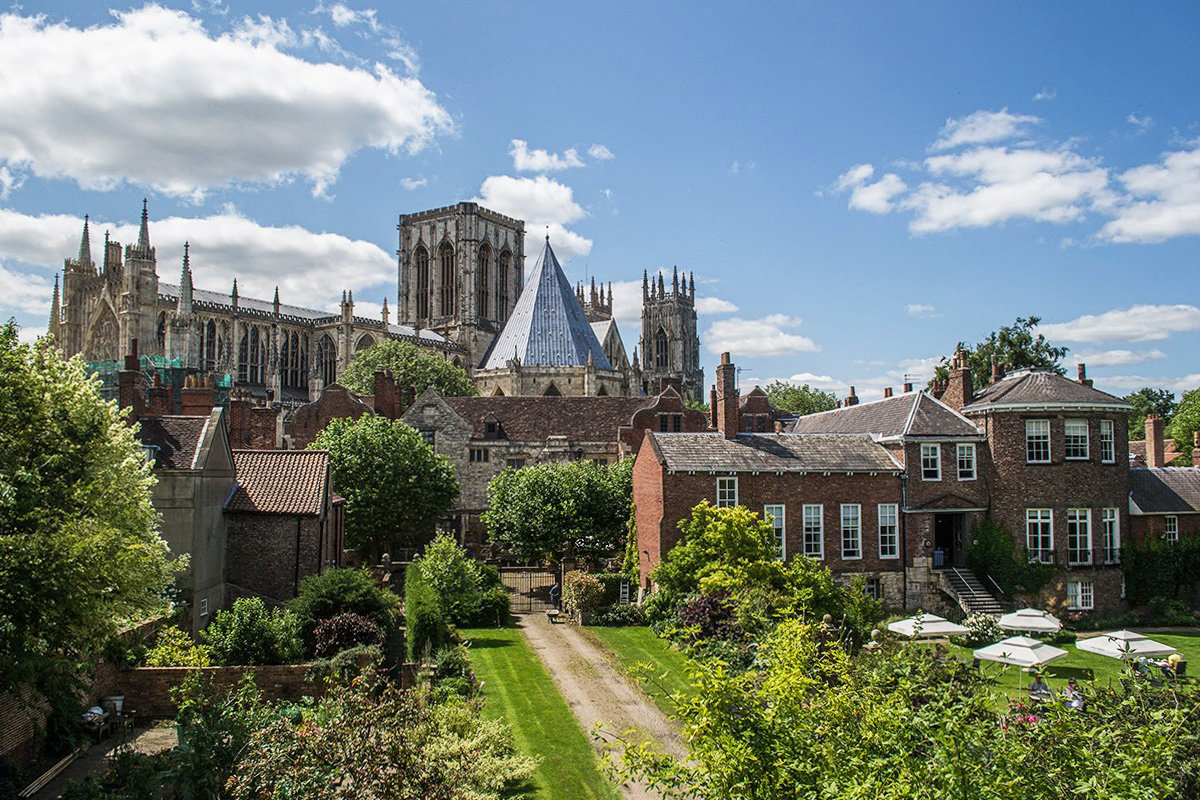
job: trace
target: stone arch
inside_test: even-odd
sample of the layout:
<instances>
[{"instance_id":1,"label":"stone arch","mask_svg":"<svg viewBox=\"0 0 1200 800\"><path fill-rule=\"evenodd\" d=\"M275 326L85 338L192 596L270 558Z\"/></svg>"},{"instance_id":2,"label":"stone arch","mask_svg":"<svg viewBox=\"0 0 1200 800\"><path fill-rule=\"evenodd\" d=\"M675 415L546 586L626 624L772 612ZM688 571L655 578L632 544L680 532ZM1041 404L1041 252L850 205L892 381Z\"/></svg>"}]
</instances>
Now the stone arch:
<instances>
[{"instance_id":1,"label":"stone arch","mask_svg":"<svg viewBox=\"0 0 1200 800\"><path fill-rule=\"evenodd\" d=\"M654 337L654 346L655 368L661 370L669 369L670 365L669 339L664 327L660 325Z\"/></svg>"},{"instance_id":2,"label":"stone arch","mask_svg":"<svg viewBox=\"0 0 1200 800\"><path fill-rule=\"evenodd\" d=\"M428 250L422 244L415 249L413 256L415 279L416 317L420 319L428 318L430 314L430 304L429 300L430 288L430 279L429 256Z\"/></svg>"},{"instance_id":3,"label":"stone arch","mask_svg":"<svg viewBox=\"0 0 1200 800\"><path fill-rule=\"evenodd\" d=\"M218 360L218 339L216 322L211 319L201 326L201 341L200 354L203 371L214 371Z\"/></svg>"},{"instance_id":4,"label":"stone arch","mask_svg":"<svg viewBox=\"0 0 1200 800\"><path fill-rule=\"evenodd\" d=\"M83 350L86 361L114 361L119 360L119 327L116 316L109 304L104 303L96 312L88 329L88 338Z\"/></svg>"},{"instance_id":5,"label":"stone arch","mask_svg":"<svg viewBox=\"0 0 1200 800\"><path fill-rule=\"evenodd\" d=\"M608 394L606 387L603 385L601 385L598 390L596 396L607 396Z\"/></svg>"},{"instance_id":6,"label":"stone arch","mask_svg":"<svg viewBox=\"0 0 1200 800\"><path fill-rule=\"evenodd\" d=\"M370 347L375 344L374 338L369 334L363 333L358 339L355 345L354 352L356 354Z\"/></svg>"},{"instance_id":7,"label":"stone arch","mask_svg":"<svg viewBox=\"0 0 1200 800\"><path fill-rule=\"evenodd\" d=\"M330 334L323 334L317 344L315 358L315 368L318 376L322 379L323 385L328 386L336 381L337 361L336 346Z\"/></svg>"},{"instance_id":8,"label":"stone arch","mask_svg":"<svg viewBox=\"0 0 1200 800\"><path fill-rule=\"evenodd\" d=\"M490 289L492 250L488 244L484 243L480 248L477 261L476 282L476 315L480 320L489 318L490 300Z\"/></svg>"},{"instance_id":9,"label":"stone arch","mask_svg":"<svg viewBox=\"0 0 1200 800\"><path fill-rule=\"evenodd\" d=\"M496 386L491 393L491 396L498 397L506 396L501 387Z\"/></svg>"},{"instance_id":10,"label":"stone arch","mask_svg":"<svg viewBox=\"0 0 1200 800\"><path fill-rule=\"evenodd\" d=\"M508 313L510 294L511 268L512 254L506 247L500 254L498 261L498 266L496 300L496 318L501 321L506 321Z\"/></svg>"},{"instance_id":11,"label":"stone arch","mask_svg":"<svg viewBox=\"0 0 1200 800\"><path fill-rule=\"evenodd\" d=\"M455 251L453 246L448 240L441 244L438 251L439 273L439 315L445 317L452 317L456 315L458 304L458 293Z\"/></svg>"},{"instance_id":12,"label":"stone arch","mask_svg":"<svg viewBox=\"0 0 1200 800\"><path fill-rule=\"evenodd\" d=\"M166 355L167 313L164 311L159 313L156 328L156 336L158 348L161 355Z\"/></svg>"}]
</instances>

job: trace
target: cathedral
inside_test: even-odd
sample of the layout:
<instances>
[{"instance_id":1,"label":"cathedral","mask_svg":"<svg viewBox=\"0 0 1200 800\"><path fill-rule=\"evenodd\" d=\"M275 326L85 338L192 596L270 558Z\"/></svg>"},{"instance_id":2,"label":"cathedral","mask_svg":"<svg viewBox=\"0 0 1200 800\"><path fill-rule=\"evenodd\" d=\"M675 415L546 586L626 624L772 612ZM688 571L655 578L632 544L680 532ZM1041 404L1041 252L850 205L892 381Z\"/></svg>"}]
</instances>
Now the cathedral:
<instances>
[{"instance_id":1,"label":"cathedral","mask_svg":"<svg viewBox=\"0 0 1200 800\"><path fill-rule=\"evenodd\" d=\"M669 292L661 275L656 283L644 274L641 342L630 360L613 316L611 286L571 287L547 239L526 282L524 223L468 202L399 217L397 322L391 323L386 298L379 319L355 316L353 294L345 291L337 313L281 303L278 288L272 301L239 296L236 278L228 293L195 288L187 243L184 248L178 285L160 282L145 201L137 243L124 246L105 235L100 265L93 261L88 217L84 220L78 255L64 260L61 289L56 279L48 330L68 357L80 353L98 372L118 362L134 339L145 364L292 408L317 399L325 386L335 383L357 352L387 339L404 339L466 369L484 395L636 396L656 393L663 379L676 383L691 400L703 399L693 281L675 275Z\"/></svg>"}]
</instances>

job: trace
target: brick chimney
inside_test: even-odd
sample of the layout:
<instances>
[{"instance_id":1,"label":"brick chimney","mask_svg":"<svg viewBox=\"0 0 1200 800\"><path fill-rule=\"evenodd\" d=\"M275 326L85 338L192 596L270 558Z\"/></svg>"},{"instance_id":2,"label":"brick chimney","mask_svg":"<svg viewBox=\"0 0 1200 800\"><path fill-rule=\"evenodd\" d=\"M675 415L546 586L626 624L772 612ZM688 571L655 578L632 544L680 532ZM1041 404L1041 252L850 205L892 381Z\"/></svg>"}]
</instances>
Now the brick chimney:
<instances>
[{"instance_id":1,"label":"brick chimney","mask_svg":"<svg viewBox=\"0 0 1200 800\"><path fill-rule=\"evenodd\" d=\"M992 363L991 382L993 383L997 382L1003 378L1004 374L1002 363L994 362Z\"/></svg>"},{"instance_id":2,"label":"brick chimney","mask_svg":"<svg viewBox=\"0 0 1200 800\"><path fill-rule=\"evenodd\" d=\"M1147 416L1145 423L1146 455L1147 467L1165 467L1164 444L1164 424L1162 419L1158 414L1152 413Z\"/></svg>"},{"instance_id":3,"label":"brick chimney","mask_svg":"<svg viewBox=\"0 0 1200 800\"><path fill-rule=\"evenodd\" d=\"M1086 363L1079 363L1077 366L1077 377L1078 383L1091 388L1093 385L1093 381L1087 378L1086 371Z\"/></svg>"},{"instance_id":4,"label":"brick chimney","mask_svg":"<svg viewBox=\"0 0 1200 800\"><path fill-rule=\"evenodd\" d=\"M682 395L682 379L678 377L666 376L661 376L659 382L659 395L666 391L668 387L673 387L678 394Z\"/></svg>"},{"instance_id":5,"label":"brick chimney","mask_svg":"<svg viewBox=\"0 0 1200 800\"><path fill-rule=\"evenodd\" d=\"M718 428L717 415L717 389L715 383L710 389L709 418L709 422L710 428Z\"/></svg>"},{"instance_id":6,"label":"brick chimney","mask_svg":"<svg viewBox=\"0 0 1200 800\"><path fill-rule=\"evenodd\" d=\"M855 386L849 386L849 394L845 400L844 405L847 407L859 404L859 398L855 395Z\"/></svg>"},{"instance_id":7,"label":"brick chimney","mask_svg":"<svg viewBox=\"0 0 1200 800\"><path fill-rule=\"evenodd\" d=\"M1193 466L1200 467L1200 430L1196 430L1193 435L1193 448L1191 456Z\"/></svg>"},{"instance_id":8,"label":"brick chimney","mask_svg":"<svg viewBox=\"0 0 1200 800\"><path fill-rule=\"evenodd\" d=\"M740 421L739 416L739 401L736 385L736 367L731 363L729 352L721 353L721 360L716 372L716 391L717 427L727 440L735 438L739 430Z\"/></svg>"},{"instance_id":9,"label":"brick chimney","mask_svg":"<svg viewBox=\"0 0 1200 800\"><path fill-rule=\"evenodd\" d=\"M209 416L214 406L214 390L203 381L198 380L196 376L189 376L185 381L185 385L181 390L181 413L185 416Z\"/></svg>"},{"instance_id":10,"label":"brick chimney","mask_svg":"<svg viewBox=\"0 0 1200 800\"><path fill-rule=\"evenodd\" d=\"M911 393L913 390L913 382L904 382L903 385L903 393Z\"/></svg>"},{"instance_id":11,"label":"brick chimney","mask_svg":"<svg viewBox=\"0 0 1200 800\"><path fill-rule=\"evenodd\" d=\"M130 352L124 357L124 368L118 373L118 401L121 408L129 409L129 420L135 421L145 416L146 412L146 384L145 377L141 371L138 353L138 339L130 339Z\"/></svg>"},{"instance_id":12,"label":"brick chimney","mask_svg":"<svg viewBox=\"0 0 1200 800\"><path fill-rule=\"evenodd\" d=\"M946 388L939 400L955 410L959 410L973 400L973 377L967 362L967 356L966 351L960 348L956 352L952 363Z\"/></svg>"},{"instance_id":13,"label":"brick chimney","mask_svg":"<svg viewBox=\"0 0 1200 800\"><path fill-rule=\"evenodd\" d=\"M885 387L883 391L883 397L886 399L893 397L893 392L892 387Z\"/></svg>"},{"instance_id":14,"label":"brick chimney","mask_svg":"<svg viewBox=\"0 0 1200 800\"><path fill-rule=\"evenodd\" d=\"M374 406L377 413L390 420L395 420L400 418L402 411L402 402L400 390L397 386L391 371L380 368L374 372L373 380L374 398Z\"/></svg>"}]
</instances>

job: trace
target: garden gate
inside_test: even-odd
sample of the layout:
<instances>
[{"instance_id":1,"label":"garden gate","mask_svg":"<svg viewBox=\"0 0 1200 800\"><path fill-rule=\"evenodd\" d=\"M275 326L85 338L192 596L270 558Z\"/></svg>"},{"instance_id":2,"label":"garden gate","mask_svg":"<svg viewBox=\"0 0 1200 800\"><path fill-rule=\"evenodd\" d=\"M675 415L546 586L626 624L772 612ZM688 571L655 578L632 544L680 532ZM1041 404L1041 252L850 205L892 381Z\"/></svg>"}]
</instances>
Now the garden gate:
<instances>
[{"instance_id":1,"label":"garden gate","mask_svg":"<svg viewBox=\"0 0 1200 800\"><path fill-rule=\"evenodd\" d=\"M529 567L505 567L500 569L501 578L510 595L512 612L516 614L545 611L551 608L550 589L555 583L555 574L553 570Z\"/></svg>"}]
</instances>

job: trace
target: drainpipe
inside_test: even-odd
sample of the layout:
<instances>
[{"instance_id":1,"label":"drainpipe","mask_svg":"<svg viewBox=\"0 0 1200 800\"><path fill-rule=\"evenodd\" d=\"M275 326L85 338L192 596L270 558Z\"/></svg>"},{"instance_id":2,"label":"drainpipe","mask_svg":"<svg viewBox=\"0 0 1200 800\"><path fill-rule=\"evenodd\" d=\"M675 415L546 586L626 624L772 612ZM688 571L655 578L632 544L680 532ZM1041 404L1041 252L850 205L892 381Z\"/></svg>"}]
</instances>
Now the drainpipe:
<instances>
[{"instance_id":1,"label":"drainpipe","mask_svg":"<svg viewBox=\"0 0 1200 800\"><path fill-rule=\"evenodd\" d=\"M907 507L907 488L908 474L906 470L901 475L901 506L899 515L900 535L903 588L903 608L908 609L907 593L908 581L907 579L909 569L908 560L907 537L907 515L905 511Z\"/></svg>"}]
</instances>

